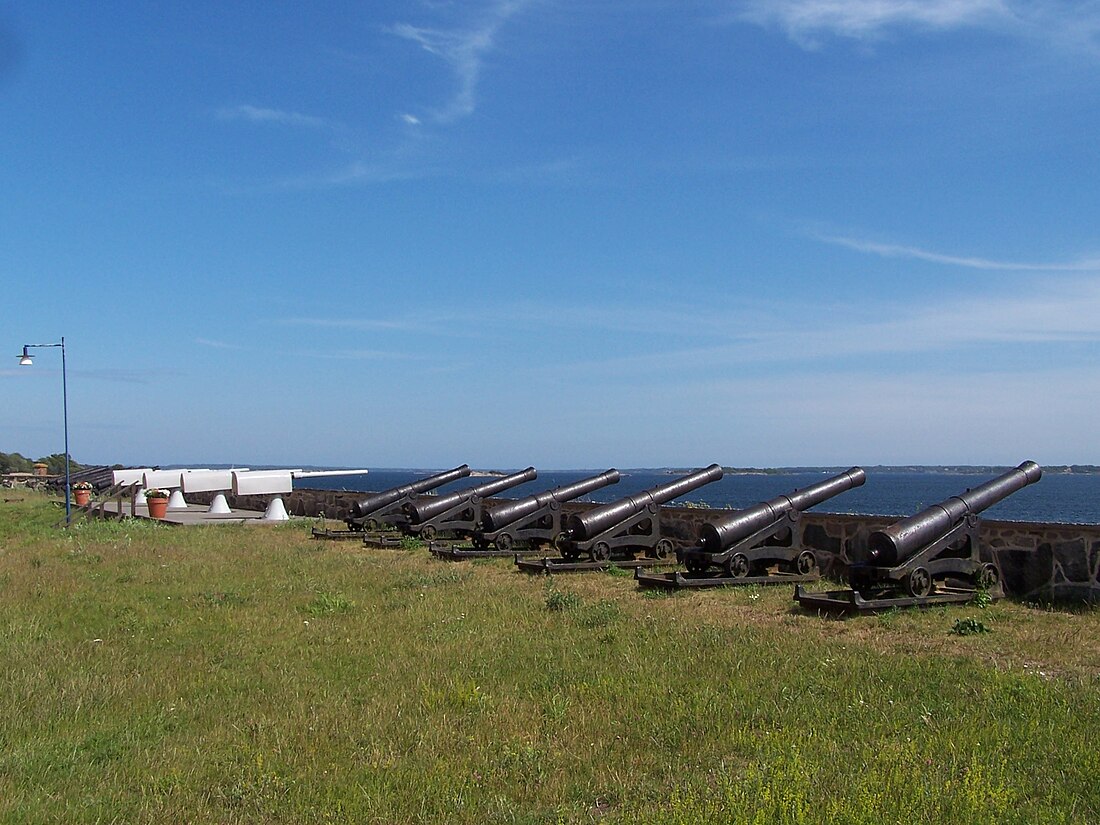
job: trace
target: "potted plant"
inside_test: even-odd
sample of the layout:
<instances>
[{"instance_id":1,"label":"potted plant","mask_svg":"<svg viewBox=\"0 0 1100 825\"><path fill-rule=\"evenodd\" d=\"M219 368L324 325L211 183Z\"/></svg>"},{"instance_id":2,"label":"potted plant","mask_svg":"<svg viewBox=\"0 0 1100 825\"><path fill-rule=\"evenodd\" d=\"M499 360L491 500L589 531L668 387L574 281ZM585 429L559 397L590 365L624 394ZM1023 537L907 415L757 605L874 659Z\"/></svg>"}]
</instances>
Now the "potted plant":
<instances>
[{"instance_id":1,"label":"potted plant","mask_svg":"<svg viewBox=\"0 0 1100 825\"><path fill-rule=\"evenodd\" d=\"M145 491L146 501L150 517L158 519L163 519L166 514L170 491L157 488L152 488Z\"/></svg>"},{"instance_id":2,"label":"potted plant","mask_svg":"<svg viewBox=\"0 0 1100 825\"><path fill-rule=\"evenodd\" d=\"M71 487L75 504L82 507L87 506L90 500L93 485L86 481L81 481L73 484Z\"/></svg>"}]
</instances>

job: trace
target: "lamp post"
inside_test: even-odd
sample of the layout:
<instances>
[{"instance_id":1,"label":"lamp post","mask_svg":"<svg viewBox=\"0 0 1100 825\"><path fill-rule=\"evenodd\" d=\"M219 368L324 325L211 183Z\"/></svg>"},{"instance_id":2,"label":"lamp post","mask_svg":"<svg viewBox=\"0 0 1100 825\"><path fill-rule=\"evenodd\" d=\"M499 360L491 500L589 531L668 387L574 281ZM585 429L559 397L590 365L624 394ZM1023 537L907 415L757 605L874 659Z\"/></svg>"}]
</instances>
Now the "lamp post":
<instances>
[{"instance_id":1,"label":"lamp post","mask_svg":"<svg viewBox=\"0 0 1100 825\"><path fill-rule=\"evenodd\" d=\"M17 356L21 366L33 366L33 356L29 353L29 349L36 348L51 348L60 347L62 356L63 400L63 406L65 477L66 526L71 524L71 499L69 447L67 415L67 386L65 348L65 340L63 335L59 343L30 345L25 343L21 356Z\"/></svg>"}]
</instances>

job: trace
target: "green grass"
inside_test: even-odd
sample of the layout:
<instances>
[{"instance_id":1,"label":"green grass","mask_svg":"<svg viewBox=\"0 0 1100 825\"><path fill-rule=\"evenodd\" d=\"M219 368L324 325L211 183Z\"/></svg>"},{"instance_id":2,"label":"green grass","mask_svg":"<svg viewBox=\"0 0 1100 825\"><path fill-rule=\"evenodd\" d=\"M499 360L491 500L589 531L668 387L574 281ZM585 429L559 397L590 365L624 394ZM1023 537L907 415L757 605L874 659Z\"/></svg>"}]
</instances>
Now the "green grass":
<instances>
[{"instance_id":1,"label":"green grass","mask_svg":"<svg viewBox=\"0 0 1100 825\"><path fill-rule=\"evenodd\" d=\"M696 823L701 822L1092 822L1100 819L1100 612L1086 609L1056 610L1002 602L838 620L797 611L788 588L754 588L648 598L627 578L595 574L547 577L520 575L508 561L446 563L419 551L400 553L310 540L308 524L175 529L147 522L88 523L57 532L57 509L38 496L15 494L0 513L0 822ZM972 617L992 632L961 636L951 631Z\"/></svg>"}]
</instances>

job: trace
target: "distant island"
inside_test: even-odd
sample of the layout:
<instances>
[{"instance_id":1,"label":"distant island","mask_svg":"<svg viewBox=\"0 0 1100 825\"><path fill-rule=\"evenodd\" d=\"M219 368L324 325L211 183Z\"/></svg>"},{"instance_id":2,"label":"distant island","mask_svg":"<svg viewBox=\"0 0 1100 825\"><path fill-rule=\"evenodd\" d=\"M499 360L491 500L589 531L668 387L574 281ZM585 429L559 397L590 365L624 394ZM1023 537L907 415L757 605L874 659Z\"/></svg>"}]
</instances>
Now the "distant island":
<instances>
[{"instance_id":1,"label":"distant island","mask_svg":"<svg viewBox=\"0 0 1100 825\"><path fill-rule=\"evenodd\" d=\"M909 473L930 474L938 473L955 475L964 474L986 475L1003 473L1016 465L863 465L863 469L869 472ZM802 473L839 473L849 469L849 466L805 466L798 467L763 468L745 467L722 467L726 475L784 475ZM1091 475L1100 474L1100 465L1084 464L1073 465L1042 465L1043 474L1068 474ZM655 471L673 475L682 475L693 471L697 468L661 468Z\"/></svg>"}]
</instances>

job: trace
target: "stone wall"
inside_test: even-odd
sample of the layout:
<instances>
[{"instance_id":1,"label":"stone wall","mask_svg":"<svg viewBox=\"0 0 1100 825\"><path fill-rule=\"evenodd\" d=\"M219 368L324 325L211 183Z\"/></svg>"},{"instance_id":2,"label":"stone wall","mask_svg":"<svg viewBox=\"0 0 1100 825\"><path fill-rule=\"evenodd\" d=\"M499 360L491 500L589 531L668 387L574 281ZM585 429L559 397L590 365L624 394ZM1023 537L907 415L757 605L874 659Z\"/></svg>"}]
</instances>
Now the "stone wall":
<instances>
[{"instance_id":1,"label":"stone wall","mask_svg":"<svg viewBox=\"0 0 1100 825\"><path fill-rule=\"evenodd\" d=\"M1000 565L1007 594L1025 600L1100 603L1100 525L1081 525L996 521L983 521L980 531L982 554ZM809 512L803 516L805 545L816 552L824 575L838 581L845 581L853 550L864 549L869 533L893 522L896 518ZM351 504L366 494L320 490L297 490L283 498L287 511L294 516L323 517L339 522L351 513ZM690 508L662 507L663 528L666 534L681 546L691 545L704 522L723 517L733 511ZM267 497L227 495L230 505L235 508L263 510L267 502ZM581 512L596 505L572 502L563 505L563 512ZM209 503L214 494L194 494L187 497L193 503ZM504 499L488 499L490 503Z\"/></svg>"}]
</instances>

